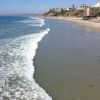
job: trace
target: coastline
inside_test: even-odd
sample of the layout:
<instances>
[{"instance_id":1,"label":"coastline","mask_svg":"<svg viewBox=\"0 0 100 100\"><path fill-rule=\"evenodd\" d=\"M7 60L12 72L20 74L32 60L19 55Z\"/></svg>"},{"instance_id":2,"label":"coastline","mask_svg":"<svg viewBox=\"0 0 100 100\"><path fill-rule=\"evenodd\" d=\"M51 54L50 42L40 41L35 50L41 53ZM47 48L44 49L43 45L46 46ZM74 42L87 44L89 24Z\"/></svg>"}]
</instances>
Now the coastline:
<instances>
[{"instance_id":1,"label":"coastline","mask_svg":"<svg viewBox=\"0 0 100 100\"><path fill-rule=\"evenodd\" d=\"M40 42L39 47L37 51L37 55L35 57L35 67L36 71L35 72L35 76L36 82L40 84L41 87L46 90L53 99L54 100L83 100L81 99L88 100L99 100L100 98L100 94L99 96L100 90L100 77L99 79L100 73L100 47L100 35L98 31L98 33L90 31L88 31L76 25L76 27L73 27L73 24L67 23L65 21L53 20L47 18L45 21L46 23L46 27L49 27L51 30L49 34Z\"/></svg>"},{"instance_id":2,"label":"coastline","mask_svg":"<svg viewBox=\"0 0 100 100\"><path fill-rule=\"evenodd\" d=\"M59 16L61 17L55 17L49 16L47 17L43 17L46 18L53 19L65 21L77 24L78 25L82 26L86 28L90 28L92 30L100 31L100 19L98 18L99 19L86 20L82 20L82 18L80 17L65 17Z\"/></svg>"}]
</instances>

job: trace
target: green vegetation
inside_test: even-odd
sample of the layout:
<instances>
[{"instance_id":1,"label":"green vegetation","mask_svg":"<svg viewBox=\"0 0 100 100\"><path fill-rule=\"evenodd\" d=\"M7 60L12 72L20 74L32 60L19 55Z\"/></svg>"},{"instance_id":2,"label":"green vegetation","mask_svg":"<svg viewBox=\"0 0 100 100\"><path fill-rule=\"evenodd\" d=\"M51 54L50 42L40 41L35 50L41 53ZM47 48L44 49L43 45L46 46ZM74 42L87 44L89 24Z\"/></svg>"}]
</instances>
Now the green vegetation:
<instances>
[{"instance_id":1,"label":"green vegetation","mask_svg":"<svg viewBox=\"0 0 100 100\"><path fill-rule=\"evenodd\" d=\"M100 8L90 8L91 15L100 16Z\"/></svg>"},{"instance_id":2,"label":"green vegetation","mask_svg":"<svg viewBox=\"0 0 100 100\"><path fill-rule=\"evenodd\" d=\"M54 9L56 8L51 9L43 15L48 16L71 16L82 17L86 15L86 10L88 7L80 9L75 8L73 4L73 7L68 9L62 9L64 8L59 9L61 8L57 9L59 8ZM100 16L100 8L90 8L90 15L91 15L94 16L92 15L96 16Z\"/></svg>"},{"instance_id":3,"label":"green vegetation","mask_svg":"<svg viewBox=\"0 0 100 100\"><path fill-rule=\"evenodd\" d=\"M84 15L85 11L83 10L78 10L75 8L71 8L68 10L62 8L62 9L57 10L53 8L54 9L51 9L43 15L48 16L76 16L80 17Z\"/></svg>"}]
</instances>

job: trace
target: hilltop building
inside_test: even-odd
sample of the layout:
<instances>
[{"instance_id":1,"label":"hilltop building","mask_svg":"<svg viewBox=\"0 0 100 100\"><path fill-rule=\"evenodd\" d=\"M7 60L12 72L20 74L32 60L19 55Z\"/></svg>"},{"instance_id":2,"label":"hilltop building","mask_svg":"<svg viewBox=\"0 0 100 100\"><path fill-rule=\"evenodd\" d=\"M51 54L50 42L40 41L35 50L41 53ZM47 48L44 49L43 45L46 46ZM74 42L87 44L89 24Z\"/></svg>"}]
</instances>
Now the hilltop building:
<instances>
[{"instance_id":1,"label":"hilltop building","mask_svg":"<svg viewBox=\"0 0 100 100\"><path fill-rule=\"evenodd\" d=\"M77 7L77 10L84 10L90 7L85 4L81 4L81 6Z\"/></svg>"},{"instance_id":2,"label":"hilltop building","mask_svg":"<svg viewBox=\"0 0 100 100\"><path fill-rule=\"evenodd\" d=\"M98 2L94 5L93 6L93 7L100 8L100 2Z\"/></svg>"}]
</instances>

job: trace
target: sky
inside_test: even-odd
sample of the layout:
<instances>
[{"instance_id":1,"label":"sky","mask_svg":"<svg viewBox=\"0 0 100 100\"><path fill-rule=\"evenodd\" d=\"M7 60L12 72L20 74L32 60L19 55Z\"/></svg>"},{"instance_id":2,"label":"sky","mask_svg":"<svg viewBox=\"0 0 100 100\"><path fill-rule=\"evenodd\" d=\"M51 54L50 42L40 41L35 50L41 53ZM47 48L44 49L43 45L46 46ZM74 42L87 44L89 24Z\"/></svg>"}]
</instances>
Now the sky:
<instances>
[{"instance_id":1,"label":"sky","mask_svg":"<svg viewBox=\"0 0 100 100\"><path fill-rule=\"evenodd\" d=\"M12 14L27 13L42 13L46 11L51 8L62 7L66 7L64 8L71 7L74 3L74 5L79 6L81 4L93 5L94 4L98 1L100 0L0 0L0 15L3 14Z\"/></svg>"}]
</instances>

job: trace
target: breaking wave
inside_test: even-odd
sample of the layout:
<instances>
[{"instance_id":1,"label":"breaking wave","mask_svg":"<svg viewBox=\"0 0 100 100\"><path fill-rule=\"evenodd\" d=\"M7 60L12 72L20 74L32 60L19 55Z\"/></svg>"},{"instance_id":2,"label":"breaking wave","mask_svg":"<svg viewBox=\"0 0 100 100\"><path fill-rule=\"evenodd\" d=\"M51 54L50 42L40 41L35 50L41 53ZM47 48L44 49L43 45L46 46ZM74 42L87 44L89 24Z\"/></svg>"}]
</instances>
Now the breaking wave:
<instances>
[{"instance_id":1,"label":"breaking wave","mask_svg":"<svg viewBox=\"0 0 100 100\"><path fill-rule=\"evenodd\" d=\"M52 100L52 98L47 94L45 90L40 87L39 84L36 83L34 77L33 77L35 70L33 65L34 61L34 56L36 55L36 51L38 47L38 44L42 39L50 30L48 27L46 30L42 30L38 33L37 33L26 35L20 37L16 37L13 39L4 39L0 40L0 75L0 100ZM37 20L39 20L38 18ZM27 20L26 22L28 22Z\"/></svg>"},{"instance_id":2,"label":"breaking wave","mask_svg":"<svg viewBox=\"0 0 100 100\"><path fill-rule=\"evenodd\" d=\"M41 27L45 25L45 20L43 19L33 17L29 17L29 19L27 20L23 20L19 22L24 23L25 23L29 25L30 26L40 26ZM33 20L34 19L36 20Z\"/></svg>"}]
</instances>

